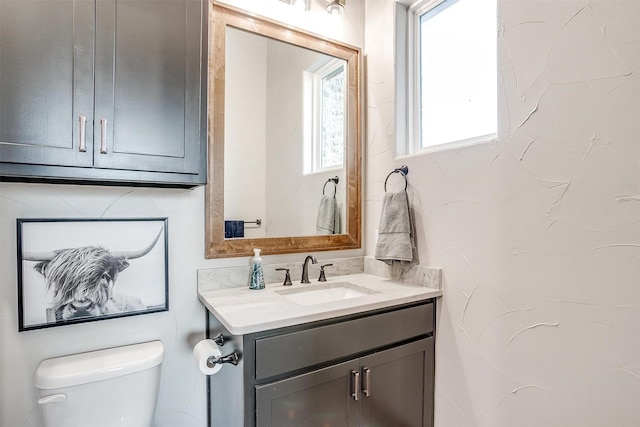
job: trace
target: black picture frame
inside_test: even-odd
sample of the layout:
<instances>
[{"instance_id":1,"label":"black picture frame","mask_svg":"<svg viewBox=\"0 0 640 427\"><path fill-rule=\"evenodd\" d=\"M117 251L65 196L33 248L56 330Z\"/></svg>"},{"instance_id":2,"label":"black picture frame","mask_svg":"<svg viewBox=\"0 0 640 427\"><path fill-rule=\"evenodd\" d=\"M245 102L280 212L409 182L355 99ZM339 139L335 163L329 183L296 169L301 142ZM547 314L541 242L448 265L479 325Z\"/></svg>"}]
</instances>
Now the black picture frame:
<instances>
[{"instance_id":1,"label":"black picture frame","mask_svg":"<svg viewBox=\"0 0 640 427\"><path fill-rule=\"evenodd\" d=\"M169 310L168 255L168 218L162 218L57 218L53 219L33 218L17 218L18 302L19 332L23 331L160 312Z\"/></svg>"}]
</instances>

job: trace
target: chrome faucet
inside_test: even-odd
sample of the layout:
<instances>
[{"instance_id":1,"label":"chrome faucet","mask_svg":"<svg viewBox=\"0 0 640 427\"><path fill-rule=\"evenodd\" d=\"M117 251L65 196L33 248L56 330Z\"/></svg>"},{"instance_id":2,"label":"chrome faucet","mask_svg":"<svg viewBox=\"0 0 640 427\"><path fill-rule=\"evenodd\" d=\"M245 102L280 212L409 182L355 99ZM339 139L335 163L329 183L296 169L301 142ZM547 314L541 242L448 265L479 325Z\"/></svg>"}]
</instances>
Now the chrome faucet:
<instances>
[{"instance_id":1,"label":"chrome faucet","mask_svg":"<svg viewBox=\"0 0 640 427\"><path fill-rule=\"evenodd\" d=\"M317 264L317 260L314 256L308 255L305 259L302 269L302 276L301 283L305 284L309 284L310 282L308 278L308 263L310 259L312 263L313 264Z\"/></svg>"}]
</instances>

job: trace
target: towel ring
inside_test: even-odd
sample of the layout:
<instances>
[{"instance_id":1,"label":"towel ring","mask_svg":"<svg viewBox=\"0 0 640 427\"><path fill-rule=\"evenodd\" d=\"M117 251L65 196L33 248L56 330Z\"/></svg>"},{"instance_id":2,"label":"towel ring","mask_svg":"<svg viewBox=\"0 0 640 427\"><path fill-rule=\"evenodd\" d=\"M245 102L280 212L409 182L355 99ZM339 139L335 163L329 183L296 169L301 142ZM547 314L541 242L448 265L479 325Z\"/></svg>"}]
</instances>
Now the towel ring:
<instances>
[{"instance_id":1,"label":"towel ring","mask_svg":"<svg viewBox=\"0 0 640 427\"><path fill-rule=\"evenodd\" d=\"M405 181L405 190L406 192L408 186L408 182L406 176L408 173L408 167L405 165L403 165L398 168L395 169L388 174L385 180L384 185L384 189L386 193L387 189L387 182L390 176L395 173L400 173L403 177Z\"/></svg>"},{"instance_id":2,"label":"towel ring","mask_svg":"<svg viewBox=\"0 0 640 427\"><path fill-rule=\"evenodd\" d=\"M339 177L337 176L335 176L335 177L327 179L323 187L323 192L322 190L323 196L325 195L325 191L326 185L330 182L332 182L334 185L334 193L333 197L335 197L337 192L337 185L339 181Z\"/></svg>"}]
</instances>

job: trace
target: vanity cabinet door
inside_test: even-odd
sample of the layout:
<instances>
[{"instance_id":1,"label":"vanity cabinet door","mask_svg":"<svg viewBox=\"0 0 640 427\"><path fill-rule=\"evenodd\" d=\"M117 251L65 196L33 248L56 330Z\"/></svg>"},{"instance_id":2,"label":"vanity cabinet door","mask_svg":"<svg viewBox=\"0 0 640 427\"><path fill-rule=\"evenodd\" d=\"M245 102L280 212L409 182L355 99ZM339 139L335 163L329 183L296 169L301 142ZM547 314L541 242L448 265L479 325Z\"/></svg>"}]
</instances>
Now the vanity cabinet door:
<instances>
[{"instance_id":1,"label":"vanity cabinet door","mask_svg":"<svg viewBox=\"0 0 640 427\"><path fill-rule=\"evenodd\" d=\"M93 103L93 80L94 2L82 0L0 0L0 162L15 164L74 166L91 167L93 162L92 141Z\"/></svg>"},{"instance_id":2,"label":"vanity cabinet door","mask_svg":"<svg viewBox=\"0 0 640 427\"><path fill-rule=\"evenodd\" d=\"M98 0L97 5L95 98L94 167L98 168L190 174L203 173L205 158L201 136L201 109L202 95L201 64L206 58L201 57L203 6L202 0L168 0L160 1L138 0Z\"/></svg>"},{"instance_id":3,"label":"vanity cabinet door","mask_svg":"<svg viewBox=\"0 0 640 427\"><path fill-rule=\"evenodd\" d=\"M354 373L359 371L359 362L355 360L342 363L301 375L275 382L255 387L256 403L256 427L297 427L301 426L318 427L330 426L335 427L354 427L359 425L359 401L354 400L351 394L355 391Z\"/></svg>"},{"instance_id":4,"label":"vanity cabinet door","mask_svg":"<svg viewBox=\"0 0 640 427\"><path fill-rule=\"evenodd\" d=\"M430 337L425 339L360 358L362 382L361 417L363 426L378 427L400 426L405 427L424 427L433 425L433 389L434 367L434 338Z\"/></svg>"}]
</instances>

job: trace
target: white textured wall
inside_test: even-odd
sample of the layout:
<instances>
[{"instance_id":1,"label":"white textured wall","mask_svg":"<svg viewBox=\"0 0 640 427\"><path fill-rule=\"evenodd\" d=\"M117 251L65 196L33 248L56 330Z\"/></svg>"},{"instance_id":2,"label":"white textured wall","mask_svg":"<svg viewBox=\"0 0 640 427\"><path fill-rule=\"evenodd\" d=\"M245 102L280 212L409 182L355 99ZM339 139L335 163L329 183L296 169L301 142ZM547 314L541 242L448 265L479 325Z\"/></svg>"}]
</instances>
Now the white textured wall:
<instances>
[{"instance_id":1,"label":"white textured wall","mask_svg":"<svg viewBox=\"0 0 640 427\"><path fill-rule=\"evenodd\" d=\"M640 425L640 188L640 1L600 1L499 1L499 140L483 145L394 160L393 1L367 0L365 48L368 77L367 193L366 252L372 255L386 172L404 163L409 166L410 194L416 211L421 263L444 268L444 298L438 314L436 354L436 426L618 426Z\"/></svg>"},{"instance_id":2,"label":"white textured wall","mask_svg":"<svg viewBox=\"0 0 640 427\"><path fill-rule=\"evenodd\" d=\"M196 269L248 264L249 257L218 260L204 260L204 188L194 190L0 183L0 427L42 427L43 421L36 403L37 393L33 384L33 375L41 360L67 354L158 339L164 342L166 351L155 427L206 427L205 377L198 371L191 354L193 344L204 336L205 308L196 300ZM18 333L17 302L16 218L41 217L83 218L88 217L165 217L169 218L169 255L170 311L161 313L87 323ZM293 25L359 46L363 43L363 25L364 11L362 3L354 0L344 20L328 21L329 16L321 6L324 0L313 0L310 12L285 14L284 4L276 0L232 0L235 5L276 18L280 17ZM264 256L264 263L301 262L303 254ZM322 259L362 255L362 250L316 253Z\"/></svg>"}]
</instances>

